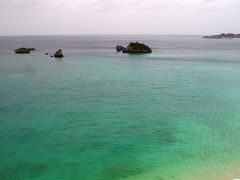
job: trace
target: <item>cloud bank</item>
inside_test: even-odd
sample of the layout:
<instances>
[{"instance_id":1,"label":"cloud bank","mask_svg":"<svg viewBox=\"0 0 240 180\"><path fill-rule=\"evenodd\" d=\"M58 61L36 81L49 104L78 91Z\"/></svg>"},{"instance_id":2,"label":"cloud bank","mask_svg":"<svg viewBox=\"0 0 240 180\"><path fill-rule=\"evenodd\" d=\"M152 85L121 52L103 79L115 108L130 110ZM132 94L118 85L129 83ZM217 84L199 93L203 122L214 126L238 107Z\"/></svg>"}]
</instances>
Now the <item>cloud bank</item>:
<instances>
[{"instance_id":1,"label":"cloud bank","mask_svg":"<svg viewBox=\"0 0 240 180\"><path fill-rule=\"evenodd\" d=\"M231 32L240 33L240 25L238 22L240 18L240 0L146 0L90 0L86 1L80 0L71 1L65 0L0 0L0 23L1 21L0 35L50 35L67 34L71 35L78 34L212 34L224 32Z\"/></svg>"}]
</instances>

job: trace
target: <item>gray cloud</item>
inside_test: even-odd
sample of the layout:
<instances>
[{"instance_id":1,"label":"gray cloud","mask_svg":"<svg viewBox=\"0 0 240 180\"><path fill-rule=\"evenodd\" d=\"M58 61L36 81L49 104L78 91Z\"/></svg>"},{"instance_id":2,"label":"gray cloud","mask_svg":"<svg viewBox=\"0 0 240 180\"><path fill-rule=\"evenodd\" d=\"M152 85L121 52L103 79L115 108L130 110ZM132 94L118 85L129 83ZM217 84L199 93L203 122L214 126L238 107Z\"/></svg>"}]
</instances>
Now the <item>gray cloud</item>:
<instances>
[{"instance_id":1,"label":"gray cloud","mask_svg":"<svg viewBox=\"0 0 240 180\"><path fill-rule=\"evenodd\" d=\"M41 1L37 0L30 1L28 0L20 0L22 1L16 0L8 0L10 1L1 0L0 5L1 8L7 7L14 8L29 7L37 6L40 5Z\"/></svg>"},{"instance_id":2,"label":"gray cloud","mask_svg":"<svg viewBox=\"0 0 240 180\"><path fill-rule=\"evenodd\" d=\"M0 0L0 19L2 26L0 30L0 35L11 34L124 34L128 33L145 34L209 34L223 32L240 32L240 26L235 21L240 18L240 0L146 0L90 0L86 1L80 0L71 1L65 0ZM19 21L15 19L21 19L25 21Z\"/></svg>"}]
</instances>

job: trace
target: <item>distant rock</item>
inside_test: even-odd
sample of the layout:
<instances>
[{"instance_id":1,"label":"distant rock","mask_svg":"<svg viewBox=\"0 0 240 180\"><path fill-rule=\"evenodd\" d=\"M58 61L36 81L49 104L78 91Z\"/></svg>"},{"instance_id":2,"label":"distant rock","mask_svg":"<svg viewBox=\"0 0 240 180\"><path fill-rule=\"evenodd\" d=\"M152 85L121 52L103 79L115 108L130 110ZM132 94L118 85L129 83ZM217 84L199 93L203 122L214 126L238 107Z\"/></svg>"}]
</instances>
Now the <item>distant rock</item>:
<instances>
[{"instance_id":1,"label":"distant rock","mask_svg":"<svg viewBox=\"0 0 240 180\"><path fill-rule=\"evenodd\" d=\"M137 54L146 53L152 53L152 49L146 45L142 43L134 42L130 42L128 46L127 47L126 49L125 47L118 45L116 48L116 49L118 52L122 51L124 53L131 53L129 54L133 53Z\"/></svg>"},{"instance_id":2,"label":"distant rock","mask_svg":"<svg viewBox=\"0 0 240 180\"><path fill-rule=\"evenodd\" d=\"M59 50L55 52L54 57L59 58L60 58L64 57L61 49L59 49Z\"/></svg>"},{"instance_id":3,"label":"distant rock","mask_svg":"<svg viewBox=\"0 0 240 180\"><path fill-rule=\"evenodd\" d=\"M134 42L130 42L127 48L125 49L123 49L123 53L152 53L152 52L151 48L146 45L142 43L135 42L134 44Z\"/></svg>"},{"instance_id":4,"label":"distant rock","mask_svg":"<svg viewBox=\"0 0 240 180\"><path fill-rule=\"evenodd\" d=\"M228 38L232 39L235 38L240 38L240 34L226 33L228 34L223 33L219 35L204 36L203 38L215 39Z\"/></svg>"},{"instance_id":5,"label":"distant rock","mask_svg":"<svg viewBox=\"0 0 240 180\"><path fill-rule=\"evenodd\" d=\"M15 53L20 54L25 54L30 53L31 50L35 50L35 48L27 48L23 47L18 49L17 50L16 48Z\"/></svg>"}]
</instances>

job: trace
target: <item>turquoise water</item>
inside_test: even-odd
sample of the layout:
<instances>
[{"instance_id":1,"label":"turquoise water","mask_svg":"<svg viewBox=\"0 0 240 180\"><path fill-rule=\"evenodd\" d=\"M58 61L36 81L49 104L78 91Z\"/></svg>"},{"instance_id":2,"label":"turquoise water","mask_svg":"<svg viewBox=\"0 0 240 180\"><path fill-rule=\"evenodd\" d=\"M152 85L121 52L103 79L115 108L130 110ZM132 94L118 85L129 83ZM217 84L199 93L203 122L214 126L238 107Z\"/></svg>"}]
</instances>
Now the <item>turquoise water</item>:
<instances>
[{"instance_id":1,"label":"turquoise water","mask_svg":"<svg viewBox=\"0 0 240 180\"><path fill-rule=\"evenodd\" d=\"M198 37L185 38L175 42L174 37L170 38L160 37L159 40L150 41L154 49L154 53L147 55L136 55L116 54L113 49L109 48L116 40L105 43L98 39L99 45L106 43L105 49L84 45L86 40L78 42L85 48L79 49L71 47L65 50L66 57L59 60L43 55L46 50L40 47L38 51L28 55L16 55L3 48L0 54L0 180L45 179L84 180L141 179L156 179L160 180L180 179L184 176L189 175L195 179L213 169L235 162L240 163L240 58L239 49L240 41L223 41L203 40ZM159 45L157 41L166 43L164 47ZM5 41L14 41L6 37ZM22 37L24 43L27 37Z\"/></svg>"}]
</instances>

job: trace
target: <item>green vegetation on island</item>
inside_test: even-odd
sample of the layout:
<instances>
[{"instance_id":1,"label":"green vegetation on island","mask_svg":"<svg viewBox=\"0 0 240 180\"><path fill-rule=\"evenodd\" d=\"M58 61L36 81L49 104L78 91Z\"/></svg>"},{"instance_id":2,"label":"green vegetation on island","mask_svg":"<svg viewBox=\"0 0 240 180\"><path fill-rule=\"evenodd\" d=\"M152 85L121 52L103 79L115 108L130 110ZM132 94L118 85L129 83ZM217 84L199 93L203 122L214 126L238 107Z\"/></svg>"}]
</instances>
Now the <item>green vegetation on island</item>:
<instances>
[{"instance_id":1,"label":"green vegetation on island","mask_svg":"<svg viewBox=\"0 0 240 180\"><path fill-rule=\"evenodd\" d=\"M118 45L116 48L117 52L121 52L122 51L124 53L152 53L152 49L148 46L142 43L136 42L130 42L128 46L126 47L128 48L122 47L124 46Z\"/></svg>"}]
</instances>

